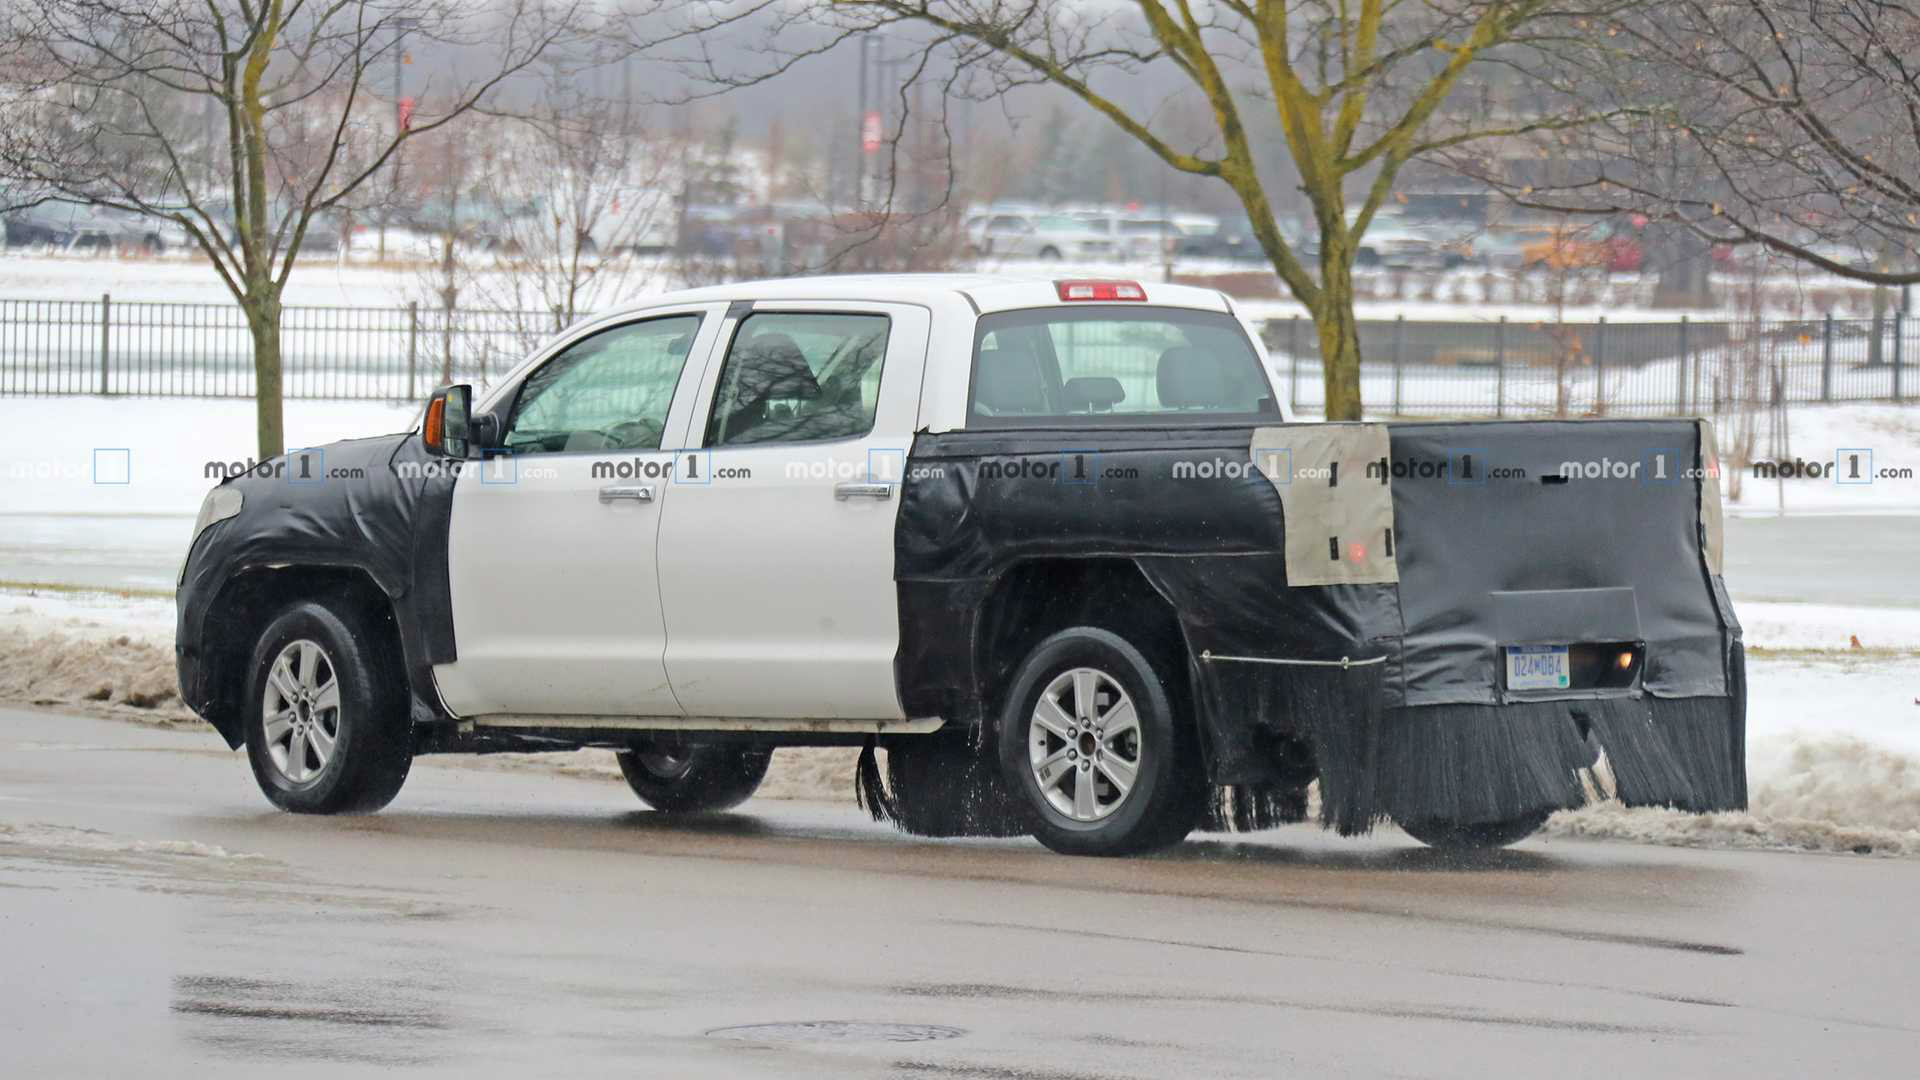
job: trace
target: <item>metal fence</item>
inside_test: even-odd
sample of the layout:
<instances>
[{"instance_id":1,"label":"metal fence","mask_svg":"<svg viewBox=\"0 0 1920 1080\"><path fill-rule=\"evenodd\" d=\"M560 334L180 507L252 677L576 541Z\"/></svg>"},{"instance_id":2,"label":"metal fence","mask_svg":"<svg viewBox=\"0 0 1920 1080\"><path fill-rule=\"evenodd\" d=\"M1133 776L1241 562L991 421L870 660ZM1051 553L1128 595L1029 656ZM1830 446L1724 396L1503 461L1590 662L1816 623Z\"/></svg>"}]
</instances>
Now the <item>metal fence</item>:
<instances>
[{"instance_id":1,"label":"metal fence","mask_svg":"<svg viewBox=\"0 0 1920 1080\"><path fill-rule=\"evenodd\" d=\"M252 397L255 392L252 340L243 311L235 305L120 301L104 295L99 300L0 300L0 395L100 394L201 397ZM446 381L485 382L520 359L560 328L551 312L425 308L416 304L397 308L286 307L282 319L283 394L289 398L414 400Z\"/></svg>"},{"instance_id":2,"label":"metal fence","mask_svg":"<svg viewBox=\"0 0 1920 1080\"><path fill-rule=\"evenodd\" d=\"M1733 406L1867 401L1906 402L1915 396L1913 361L1920 358L1920 329L1911 318L1891 313L1882 319L1773 320L1568 323L1489 321L1418 322L1401 319L1361 322L1362 399L1368 412L1396 416L1491 416L1698 415L1718 412ZM1317 337L1310 321L1294 318L1267 322L1262 333L1295 410L1308 416L1324 410L1323 382Z\"/></svg>"},{"instance_id":3,"label":"metal fence","mask_svg":"<svg viewBox=\"0 0 1920 1080\"><path fill-rule=\"evenodd\" d=\"M1374 320L1361 322L1363 400L1370 415L1482 417L1702 414L1736 404L1912 400L1919 331L1913 319L1891 314L1875 319L1554 323L1550 322ZM83 394L250 398L254 392L251 340L242 311L234 305L116 301L104 295L99 300L0 300L0 395ZM468 309L443 310L414 305L390 308L288 307L282 320L283 390L288 398L416 400L442 381L488 382L561 328L551 312ZM1302 416L1322 411L1322 372L1315 329L1307 319L1269 320L1263 331L1285 393Z\"/></svg>"}]
</instances>

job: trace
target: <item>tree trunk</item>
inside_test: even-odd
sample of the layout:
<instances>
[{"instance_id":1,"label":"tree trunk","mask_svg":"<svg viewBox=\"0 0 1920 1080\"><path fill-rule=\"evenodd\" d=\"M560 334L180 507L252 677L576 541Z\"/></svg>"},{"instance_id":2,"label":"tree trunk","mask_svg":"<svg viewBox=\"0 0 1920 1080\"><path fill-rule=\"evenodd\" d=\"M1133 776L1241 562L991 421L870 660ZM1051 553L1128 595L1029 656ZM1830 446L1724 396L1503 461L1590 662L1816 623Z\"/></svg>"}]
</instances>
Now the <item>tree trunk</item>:
<instances>
[{"instance_id":1,"label":"tree trunk","mask_svg":"<svg viewBox=\"0 0 1920 1080\"><path fill-rule=\"evenodd\" d=\"M1351 267L1344 258L1336 257L1322 264L1323 281L1320 302L1312 313L1319 342L1322 361L1326 419L1330 421L1352 421L1361 419L1362 406L1360 374L1362 356L1354 311Z\"/></svg>"},{"instance_id":2,"label":"tree trunk","mask_svg":"<svg viewBox=\"0 0 1920 1080\"><path fill-rule=\"evenodd\" d=\"M255 294L242 302L252 339L256 382L257 452L262 463L284 453L284 423L282 402L281 305L278 296Z\"/></svg>"}]
</instances>

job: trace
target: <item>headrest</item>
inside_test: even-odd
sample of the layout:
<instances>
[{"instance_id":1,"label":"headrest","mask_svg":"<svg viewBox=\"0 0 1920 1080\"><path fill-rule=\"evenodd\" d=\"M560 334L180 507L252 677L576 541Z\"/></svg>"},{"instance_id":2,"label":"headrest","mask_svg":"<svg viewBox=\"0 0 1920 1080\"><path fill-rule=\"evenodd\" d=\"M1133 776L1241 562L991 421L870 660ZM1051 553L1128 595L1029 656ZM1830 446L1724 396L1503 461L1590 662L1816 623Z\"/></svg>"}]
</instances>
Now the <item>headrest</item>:
<instances>
[{"instance_id":1,"label":"headrest","mask_svg":"<svg viewBox=\"0 0 1920 1080\"><path fill-rule=\"evenodd\" d=\"M1176 346L1163 351L1157 364L1156 383L1161 406L1169 409L1230 407L1237 402L1229 372L1229 359L1189 346Z\"/></svg>"},{"instance_id":2,"label":"headrest","mask_svg":"<svg viewBox=\"0 0 1920 1080\"><path fill-rule=\"evenodd\" d=\"M973 401L997 414L1033 413L1045 411L1044 389L1037 365L1031 354L1017 349L983 349L979 351L974 380Z\"/></svg>"},{"instance_id":3,"label":"headrest","mask_svg":"<svg viewBox=\"0 0 1920 1080\"><path fill-rule=\"evenodd\" d=\"M1065 382L1063 392L1066 408L1072 411L1106 411L1126 399L1125 391L1119 379L1108 376L1073 377Z\"/></svg>"},{"instance_id":4,"label":"headrest","mask_svg":"<svg viewBox=\"0 0 1920 1080\"><path fill-rule=\"evenodd\" d=\"M736 348L736 405L744 408L772 399L812 399L819 395L820 389L812 371L794 340L786 334L768 333L751 338Z\"/></svg>"}]
</instances>

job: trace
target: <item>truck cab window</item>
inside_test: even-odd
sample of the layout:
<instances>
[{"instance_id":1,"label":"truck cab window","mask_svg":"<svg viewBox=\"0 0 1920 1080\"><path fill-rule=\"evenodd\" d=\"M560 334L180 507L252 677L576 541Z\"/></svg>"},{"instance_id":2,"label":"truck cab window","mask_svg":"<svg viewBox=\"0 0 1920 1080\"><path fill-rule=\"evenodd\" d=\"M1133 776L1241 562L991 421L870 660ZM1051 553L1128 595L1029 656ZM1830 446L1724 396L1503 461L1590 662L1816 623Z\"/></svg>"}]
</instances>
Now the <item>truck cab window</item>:
<instances>
[{"instance_id":1,"label":"truck cab window","mask_svg":"<svg viewBox=\"0 0 1920 1080\"><path fill-rule=\"evenodd\" d=\"M740 323L726 357L706 431L705 446L715 446L857 438L872 431L889 328L889 319L879 314L753 313Z\"/></svg>"},{"instance_id":2,"label":"truck cab window","mask_svg":"<svg viewBox=\"0 0 1920 1080\"><path fill-rule=\"evenodd\" d=\"M530 375L521 387L504 438L504 446L514 454L618 450L648 450L660 448L666 416L701 319L696 314L660 318L613 327L573 343Z\"/></svg>"},{"instance_id":3,"label":"truck cab window","mask_svg":"<svg viewBox=\"0 0 1920 1080\"><path fill-rule=\"evenodd\" d=\"M991 427L1139 422L1219 421L1277 412L1271 390L1243 328L1229 315L1201 311L1050 308L989 314L979 321L969 403L969 426Z\"/></svg>"}]
</instances>

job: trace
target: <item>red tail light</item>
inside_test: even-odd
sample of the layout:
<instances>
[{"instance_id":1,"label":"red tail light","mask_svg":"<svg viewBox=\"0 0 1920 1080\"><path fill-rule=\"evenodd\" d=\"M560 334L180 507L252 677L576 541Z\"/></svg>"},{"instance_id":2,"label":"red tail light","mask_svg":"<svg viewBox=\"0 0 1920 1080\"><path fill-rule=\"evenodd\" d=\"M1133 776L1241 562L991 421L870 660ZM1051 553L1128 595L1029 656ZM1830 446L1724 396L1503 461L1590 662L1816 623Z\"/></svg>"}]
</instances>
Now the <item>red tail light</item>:
<instances>
[{"instance_id":1,"label":"red tail light","mask_svg":"<svg viewBox=\"0 0 1920 1080\"><path fill-rule=\"evenodd\" d=\"M1138 282L1119 280L1056 280L1057 293L1061 301L1135 301L1144 302L1147 298L1143 287Z\"/></svg>"}]
</instances>

